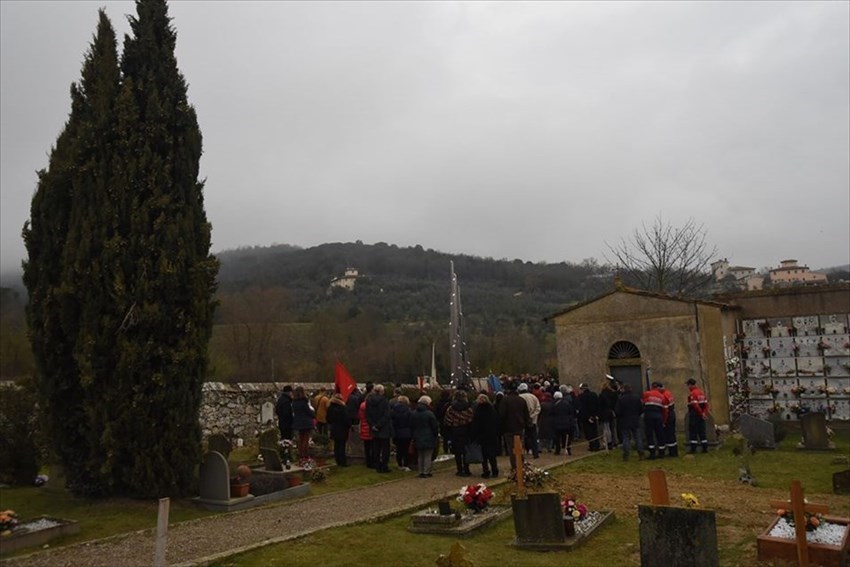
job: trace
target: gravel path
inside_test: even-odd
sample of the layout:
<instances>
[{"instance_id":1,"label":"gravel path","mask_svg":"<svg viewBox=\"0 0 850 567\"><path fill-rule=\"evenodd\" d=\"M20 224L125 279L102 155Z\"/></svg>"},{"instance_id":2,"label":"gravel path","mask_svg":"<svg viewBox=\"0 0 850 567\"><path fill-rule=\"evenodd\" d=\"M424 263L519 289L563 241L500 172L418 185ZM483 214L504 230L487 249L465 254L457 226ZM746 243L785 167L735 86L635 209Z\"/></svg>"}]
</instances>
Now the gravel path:
<instances>
[{"instance_id":1,"label":"gravel path","mask_svg":"<svg viewBox=\"0 0 850 567\"><path fill-rule=\"evenodd\" d=\"M455 493L464 482L482 482L480 475L461 480L455 476L453 467L435 470L432 479L420 479L412 472L409 477L351 490L283 502L265 507L212 516L168 526L167 563L171 565L201 565L250 549L303 536L323 529L378 519L421 508L446 495ZM31 566L46 567L113 567L148 566L153 563L155 550L155 529L141 531L44 551L3 561L4 565L19 567ZM540 459L533 462L535 466L549 468L565 462L565 457L542 453ZM507 457L500 457L500 470L505 474L510 468ZM483 481L490 486L507 482L504 476L498 480ZM572 461L586 454L575 448L573 456L566 459ZM377 475L363 466L363 474ZM472 470L480 470L480 465L474 465Z\"/></svg>"}]
</instances>

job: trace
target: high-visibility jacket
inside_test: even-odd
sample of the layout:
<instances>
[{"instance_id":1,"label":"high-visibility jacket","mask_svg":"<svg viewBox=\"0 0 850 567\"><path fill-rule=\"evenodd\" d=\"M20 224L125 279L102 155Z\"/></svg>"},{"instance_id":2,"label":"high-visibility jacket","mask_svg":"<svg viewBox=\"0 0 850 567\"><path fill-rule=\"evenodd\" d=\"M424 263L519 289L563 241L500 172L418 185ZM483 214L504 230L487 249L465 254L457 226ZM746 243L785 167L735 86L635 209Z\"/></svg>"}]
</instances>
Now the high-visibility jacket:
<instances>
[{"instance_id":1,"label":"high-visibility jacket","mask_svg":"<svg viewBox=\"0 0 850 567\"><path fill-rule=\"evenodd\" d=\"M705 418L709 412L709 406L704 392L698 387L695 385L689 387L690 391L688 397L688 406L689 410L693 415Z\"/></svg>"},{"instance_id":2,"label":"high-visibility jacket","mask_svg":"<svg viewBox=\"0 0 850 567\"><path fill-rule=\"evenodd\" d=\"M652 388L652 389L645 391L642 396L642 402L644 406L644 415L647 416L657 415L661 417L663 422L666 422L668 410L664 393L656 388Z\"/></svg>"}]
</instances>

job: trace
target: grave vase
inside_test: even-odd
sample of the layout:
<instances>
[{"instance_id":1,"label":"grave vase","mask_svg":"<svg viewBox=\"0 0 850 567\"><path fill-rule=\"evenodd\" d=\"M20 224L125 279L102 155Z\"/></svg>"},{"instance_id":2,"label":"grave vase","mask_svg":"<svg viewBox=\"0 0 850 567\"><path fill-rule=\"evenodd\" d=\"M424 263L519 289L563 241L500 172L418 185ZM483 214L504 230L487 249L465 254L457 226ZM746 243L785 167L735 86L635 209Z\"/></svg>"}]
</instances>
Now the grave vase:
<instances>
[{"instance_id":1,"label":"grave vase","mask_svg":"<svg viewBox=\"0 0 850 567\"><path fill-rule=\"evenodd\" d=\"M438 509L440 515L448 515L452 514L451 506L449 500L442 500L438 502Z\"/></svg>"},{"instance_id":2,"label":"grave vase","mask_svg":"<svg viewBox=\"0 0 850 567\"><path fill-rule=\"evenodd\" d=\"M573 518L569 518L565 517L563 521L564 525L565 533L567 537L571 537L575 536L575 522Z\"/></svg>"},{"instance_id":3,"label":"grave vase","mask_svg":"<svg viewBox=\"0 0 850 567\"><path fill-rule=\"evenodd\" d=\"M250 483L232 483L230 486L231 498L239 498L247 496L249 493L250 487Z\"/></svg>"}]
</instances>

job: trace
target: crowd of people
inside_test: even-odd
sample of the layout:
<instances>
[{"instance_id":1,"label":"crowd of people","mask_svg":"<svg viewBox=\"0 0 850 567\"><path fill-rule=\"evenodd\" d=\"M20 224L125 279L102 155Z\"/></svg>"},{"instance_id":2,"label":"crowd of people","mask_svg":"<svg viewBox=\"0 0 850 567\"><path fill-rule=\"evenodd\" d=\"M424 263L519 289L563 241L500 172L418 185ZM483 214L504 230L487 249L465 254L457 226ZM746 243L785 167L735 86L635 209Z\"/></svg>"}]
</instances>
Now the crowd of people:
<instances>
[{"instance_id":1,"label":"crowd of people","mask_svg":"<svg viewBox=\"0 0 850 567\"><path fill-rule=\"evenodd\" d=\"M341 393L321 388L311 397L299 386L285 386L276 403L281 439L293 439L300 459L307 457L311 433L316 430L333 440L335 461L341 468L349 465L346 447L352 434L362 441L365 465L379 473L389 473L393 447L396 468L410 472L415 468L420 478L432 477L433 462L440 452L453 455L457 476L472 476L471 465L480 464L482 478L499 477L498 456L509 455L512 472L516 467L513 449L515 437L519 436L524 451L534 460L544 451L571 456L575 442L582 438L591 451L621 447L623 459L628 460L634 447L640 460L647 454L649 459L678 456L675 403L671 392L657 381L639 396L631 387L607 376L596 392L586 383L581 383L577 389L544 376L502 376L485 391L442 388L436 401L421 391L414 400L405 395L399 384L389 393L384 385L367 382L363 391L356 387L345 400ZM688 444L692 453L700 449L707 453L706 420L709 413L708 401L694 379L689 379L687 407L689 414Z\"/></svg>"}]
</instances>

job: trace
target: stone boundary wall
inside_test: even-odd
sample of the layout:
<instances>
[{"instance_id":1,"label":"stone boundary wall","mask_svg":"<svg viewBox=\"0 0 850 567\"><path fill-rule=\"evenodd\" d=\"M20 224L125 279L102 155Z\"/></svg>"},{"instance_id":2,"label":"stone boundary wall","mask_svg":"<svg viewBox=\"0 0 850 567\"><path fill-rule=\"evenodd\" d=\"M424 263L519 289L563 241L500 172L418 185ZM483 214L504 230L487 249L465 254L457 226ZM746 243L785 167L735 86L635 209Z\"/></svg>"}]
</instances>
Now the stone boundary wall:
<instances>
[{"instance_id":1,"label":"stone boundary wall","mask_svg":"<svg viewBox=\"0 0 850 567\"><path fill-rule=\"evenodd\" d=\"M273 409L279 393L290 382L260 383L236 383L206 382L203 386L199 418L204 438L216 433L221 433L236 438L251 439L257 436L261 431L270 427L277 427L277 419ZM333 388L333 383L300 383L310 395L320 387Z\"/></svg>"}]
</instances>

